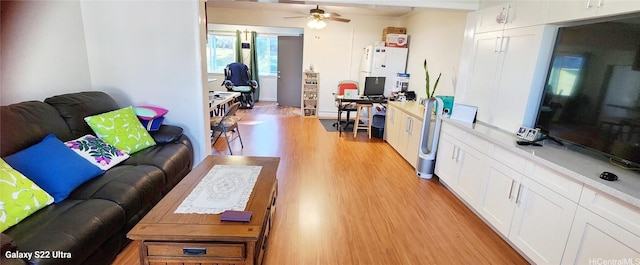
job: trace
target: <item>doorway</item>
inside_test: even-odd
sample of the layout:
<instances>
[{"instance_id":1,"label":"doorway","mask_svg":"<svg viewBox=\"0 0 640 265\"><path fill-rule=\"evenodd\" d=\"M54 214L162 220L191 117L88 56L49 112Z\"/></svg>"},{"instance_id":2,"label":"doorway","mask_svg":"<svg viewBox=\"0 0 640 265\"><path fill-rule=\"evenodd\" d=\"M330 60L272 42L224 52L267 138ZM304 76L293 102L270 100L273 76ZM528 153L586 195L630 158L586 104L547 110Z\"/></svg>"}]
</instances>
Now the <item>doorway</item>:
<instances>
[{"instance_id":1,"label":"doorway","mask_svg":"<svg viewBox=\"0 0 640 265\"><path fill-rule=\"evenodd\" d=\"M301 107L301 102L302 67L303 45L303 36L278 36L278 61L277 84L277 101L278 105L282 106Z\"/></svg>"}]
</instances>

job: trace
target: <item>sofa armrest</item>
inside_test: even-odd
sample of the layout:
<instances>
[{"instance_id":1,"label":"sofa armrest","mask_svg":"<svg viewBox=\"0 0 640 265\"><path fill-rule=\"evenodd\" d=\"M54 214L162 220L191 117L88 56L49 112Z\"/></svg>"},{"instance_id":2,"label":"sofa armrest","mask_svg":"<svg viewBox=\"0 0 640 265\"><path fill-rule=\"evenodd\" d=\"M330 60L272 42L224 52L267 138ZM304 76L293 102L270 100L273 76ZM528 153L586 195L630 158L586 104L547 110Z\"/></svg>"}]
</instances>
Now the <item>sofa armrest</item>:
<instances>
[{"instance_id":1,"label":"sofa armrest","mask_svg":"<svg viewBox=\"0 0 640 265\"><path fill-rule=\"evenodd\" d=\"M17 247L15 243L15 240L8 235L3 233L0 233L0 242L1 244L0 249L2 254L0 257L0 264L6 265L23 264L28 264L23 259L6 257L5 253L8 252L13 252L17 251Z\"/></svg>"},{"instance_id":2,"label":"sofa armrest","mask_svg":"<svg viewBox=\"0 0 640 265\"><path fill-rule=\"evenodd\" d=\"M16 250L16 245L14 239L9 236L9 235L2 233L0 235L0 239L1 245L0 250L4 253L7 251L12 251Z\"/></svg>"},{"instance_id":3,"label":"sofa armrest","mask_svg":"<svg viewBox=\"0 0 640 265\"><path fill-rule=\"evenodd\" d=\"M150 134L154 139L157 143L168 143L173 142L177 140L182 136L183 130L182 128L177 126L171 125L163 125L156 131L151 131Z\"/></svg>"}]
</instances>

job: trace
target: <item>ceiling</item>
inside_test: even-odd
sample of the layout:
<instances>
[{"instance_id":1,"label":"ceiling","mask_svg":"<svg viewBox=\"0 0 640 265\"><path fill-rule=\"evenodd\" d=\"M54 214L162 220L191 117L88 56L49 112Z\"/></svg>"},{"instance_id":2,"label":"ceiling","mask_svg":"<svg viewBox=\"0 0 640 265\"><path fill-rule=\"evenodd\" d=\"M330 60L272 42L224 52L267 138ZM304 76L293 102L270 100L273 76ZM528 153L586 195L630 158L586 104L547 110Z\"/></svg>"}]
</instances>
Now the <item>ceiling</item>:
<instances>
[{"instance_id":1,"label":"ceiling","mask_svg":"<svg viewBox=\"0 0 640 265\"><path fill-rule=\"evenodd\" d=\"M474 10L478 8L478 0L416 0L394 1L364 0L334 0L312 1L282 0L207 0L206 4L208 8L226 8L256 10L275 10L294 13L295 14L309 14L309 10L318 6L328 12L337 13L343 16L355 15L370 16L401 17L406 15L417 9L441 9Z\"/></svg>"}]
</instances>

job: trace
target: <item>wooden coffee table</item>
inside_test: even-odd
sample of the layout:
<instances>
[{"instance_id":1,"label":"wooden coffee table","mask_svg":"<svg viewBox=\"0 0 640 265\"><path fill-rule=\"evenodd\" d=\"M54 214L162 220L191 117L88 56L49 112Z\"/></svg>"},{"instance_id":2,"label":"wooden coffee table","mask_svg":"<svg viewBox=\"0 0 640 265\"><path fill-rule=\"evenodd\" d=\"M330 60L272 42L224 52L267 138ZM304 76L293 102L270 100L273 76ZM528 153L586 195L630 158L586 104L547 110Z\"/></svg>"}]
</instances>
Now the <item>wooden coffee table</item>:
<instances>
[{"instance_id":1,"label":"wooden coffee table","mask_svg":"<svg viewBox=\"0 0 640 265\"><path fill-rule=\"evenodd\" d=\"M271 157L217 156L208 156L175 187L127 234L128 238L138 241L142 264L164 264L171 263L184 264L189 263L212 264L244 264L248 265L261 264L266 247L268 237L275 210L275 205L277 193L277 184L276 173L280 159ZM214 165L248 165L263 166L244 210L253 212L250 223L220 221L221 214L179 214L173 213L176 209Z\"/></svg>"}]
</instances>

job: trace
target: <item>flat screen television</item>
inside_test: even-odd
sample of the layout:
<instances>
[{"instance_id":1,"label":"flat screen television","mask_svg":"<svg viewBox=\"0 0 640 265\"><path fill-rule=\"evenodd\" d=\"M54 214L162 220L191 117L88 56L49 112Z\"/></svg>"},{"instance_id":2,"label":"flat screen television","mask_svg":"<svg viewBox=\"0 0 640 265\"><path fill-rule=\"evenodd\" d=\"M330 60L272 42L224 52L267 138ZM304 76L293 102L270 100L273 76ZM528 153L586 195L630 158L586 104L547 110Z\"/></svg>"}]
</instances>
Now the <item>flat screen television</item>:
<instances>
[{"instance_id":1,"label":"flat screen television","mask_svg":"<svg viewBox=\"0 0 640 265\"><path fill-rule=\"evenodd\" d=\"M593 150L597 153L630 167L639 167L640 163L640 13L635 16L602 22L563 27L559 28L536 121L536 127L551 137Z\"/></svg>"}]
</instances>

